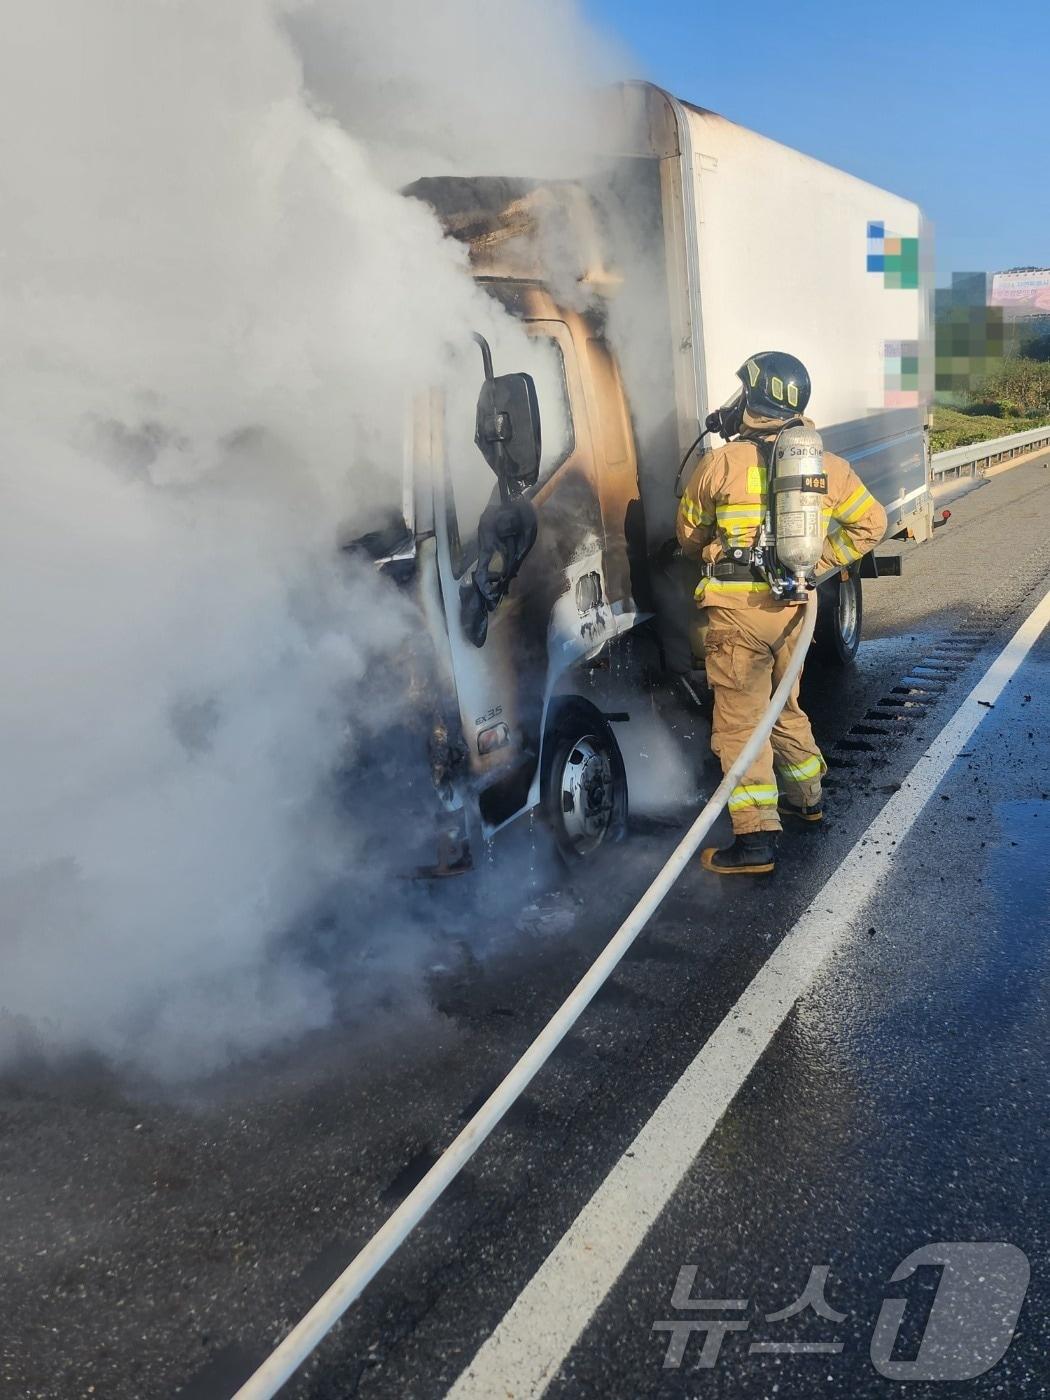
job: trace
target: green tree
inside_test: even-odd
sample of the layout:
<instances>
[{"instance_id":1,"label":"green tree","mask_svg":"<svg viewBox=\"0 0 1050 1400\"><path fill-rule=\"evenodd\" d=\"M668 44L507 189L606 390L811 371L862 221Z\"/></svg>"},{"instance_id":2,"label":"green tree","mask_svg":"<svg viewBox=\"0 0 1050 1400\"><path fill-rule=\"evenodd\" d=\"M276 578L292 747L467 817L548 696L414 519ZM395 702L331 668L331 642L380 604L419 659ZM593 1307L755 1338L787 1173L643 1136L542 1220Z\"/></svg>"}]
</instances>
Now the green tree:
<instances>
[{"instance_id":1,"label":"green tree","mask_svg":"<svg viewBox=\"0 0 1050 1400\"><path fill-rule=\"evenodd\" d=\"M1021 352L1026 358L1045 363L1050 361L1050 330L1037 335L1022 345Z\"/></svg>"},{"instance_id":2,"label":"green tree","mask_svg":"<svg viewBox=\"0 0 1050 1400\"><path fill-rule=\"evenodd\" d=\"M1050 364L1029 358L1010 358L1002 363L993 373L968 395L972 404L999 404L1004 414L1013 417L1029 417L1047 414L1050 410Z\"/></svg>"}]
</instances>

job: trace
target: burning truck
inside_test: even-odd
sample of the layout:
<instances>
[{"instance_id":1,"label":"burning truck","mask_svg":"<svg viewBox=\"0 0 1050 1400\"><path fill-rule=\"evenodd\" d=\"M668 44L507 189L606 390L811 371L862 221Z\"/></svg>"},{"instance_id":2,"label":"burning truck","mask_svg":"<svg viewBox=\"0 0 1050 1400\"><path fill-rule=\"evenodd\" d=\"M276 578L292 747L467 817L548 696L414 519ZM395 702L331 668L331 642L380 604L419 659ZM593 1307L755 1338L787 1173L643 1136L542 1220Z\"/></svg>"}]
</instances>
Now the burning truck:
<instances>
[{"instance_id":1,"label":"burning truck","mask_svg":"<svg viewBox=\"0 0 1050 1400\"><path fill-rule=\"evenodd\" d=\"M627 772L614 727L631 716L608 677L632 676L638 697L654 675L687 675L699 664L690 572L670 551L679 484L711 411L724 397L737 365L758 348L782 346L806 362L815 386L813 405L826 446L851 461L887 511L891 536L923 541L932 531L928 437L930 239L919 207L647 84L626 84L611 94L608 127L615 152L601 178L547 183L498 177L421 179L404 192L431 205L449 235L466 246L475 282L524 328L534 353L527 370L499 364L478 335L479 396L470 416L477 451L462 448L466 414L434 391L417 396L406 436L400 508L386 526L352 543L412 597L425 623L413 666L438 811L437 875L469 869L471 847L528 812L540 812L566 858L583 860L625 831L629 801ZM862 575L900 572L900 554L890 552L820 580L819 645L839 664L853 660L862 634Z\"/></svg>"}]
</instances>

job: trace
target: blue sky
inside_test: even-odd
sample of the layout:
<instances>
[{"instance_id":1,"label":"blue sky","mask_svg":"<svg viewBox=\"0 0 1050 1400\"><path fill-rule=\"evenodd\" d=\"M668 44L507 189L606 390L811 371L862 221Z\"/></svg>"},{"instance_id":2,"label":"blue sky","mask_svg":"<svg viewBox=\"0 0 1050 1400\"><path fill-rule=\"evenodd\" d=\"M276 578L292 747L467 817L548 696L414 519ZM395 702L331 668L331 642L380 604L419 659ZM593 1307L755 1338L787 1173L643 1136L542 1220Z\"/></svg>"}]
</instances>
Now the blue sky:
<instances>
[{"instance_id":1,"label":"blue sky","mask_svg":"<svg viewBox=\"0 0 1050 1400\"><path fill-rule=\"evenodd\" d=\"M1050 0L914 1L792 0L754 5L716 0L647 0L582 0L589 17L619 38L632 57L636 76L647 77L681 96L919 202L935 225L938 283L946 283L952 270L993 270L1024 264L1050 265Z\"/></svg>"}]
</instances>

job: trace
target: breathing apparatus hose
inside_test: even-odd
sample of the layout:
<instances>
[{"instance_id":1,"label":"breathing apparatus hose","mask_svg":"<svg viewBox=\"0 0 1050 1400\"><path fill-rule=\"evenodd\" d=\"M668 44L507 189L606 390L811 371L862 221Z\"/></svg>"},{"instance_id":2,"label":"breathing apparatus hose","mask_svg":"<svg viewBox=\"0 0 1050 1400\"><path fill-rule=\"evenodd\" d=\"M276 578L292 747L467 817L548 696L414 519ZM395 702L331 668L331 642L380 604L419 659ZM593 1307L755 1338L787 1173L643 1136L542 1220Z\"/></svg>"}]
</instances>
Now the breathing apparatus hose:
<instances>
[{"instance_id":1,"label":"breathing apparatus hose","mask_svg":"<svg viewBox=\"0 0 1050 1400\"><path fill-rule=\"evenodd\" d=\"M674 492L676 499L680 499L683 493L682 476L686 466L691 456L707 434L706 428L691 444L683 456L676 474Z\"/></svg>"},{"instance_id":2,"label":"breathing apparatus hose","mask_svg":"<svg viewBox=\"0 0 1050 1400\"><path fill-rule=\"evenodd\" d=\"M234 1396L232 1400L271 1400L368 1285L522 1094L626 954L689 863L769 737L801 671L814 631L817 612L817 593L812 589L807 596L801 634L787 669L755 731L661 871L576 987L497 1087L408 1196L335 1281Z\"/></svg>"}]
</instances>

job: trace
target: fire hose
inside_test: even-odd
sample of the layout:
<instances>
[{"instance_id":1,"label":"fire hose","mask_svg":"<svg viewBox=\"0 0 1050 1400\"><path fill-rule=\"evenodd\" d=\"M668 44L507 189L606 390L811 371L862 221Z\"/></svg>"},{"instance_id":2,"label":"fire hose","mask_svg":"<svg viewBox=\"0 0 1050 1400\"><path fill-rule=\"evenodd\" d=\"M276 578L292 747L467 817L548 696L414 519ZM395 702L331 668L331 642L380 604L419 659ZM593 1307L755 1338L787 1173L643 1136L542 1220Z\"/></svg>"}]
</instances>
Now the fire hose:
<instances>
[{"instance_id":1,"label":"fire hose","mask_svg":"<svg viewBox=\"0 0 1050 1400\"><path fill-rule=\"evenodd\" d=\"M413 1190L339 1276L236 1393L232 1400L271 1400L375 1277L519 1098L619 964L679 878L769 737L800 673L813 636L817 610L816 591L808 591L801 635L788 667L762 719L738 757L659 873L593 964L502 1081Z\"/></svg>"}]
</instances>

